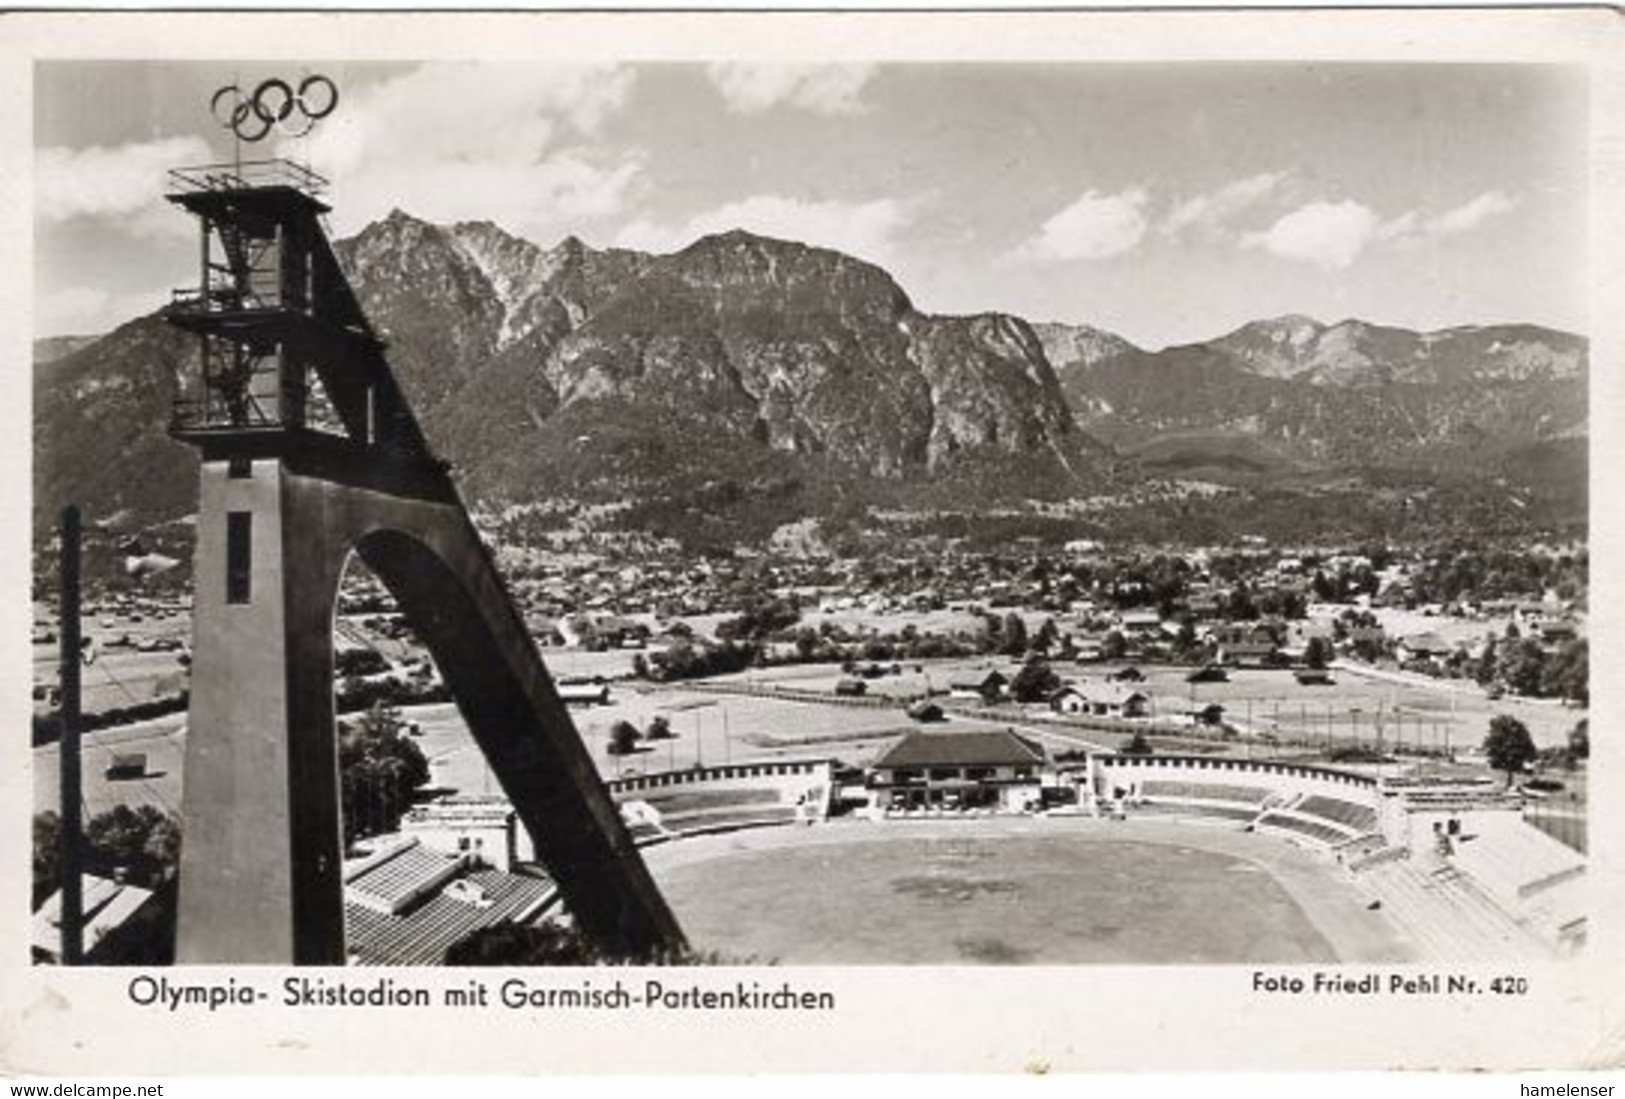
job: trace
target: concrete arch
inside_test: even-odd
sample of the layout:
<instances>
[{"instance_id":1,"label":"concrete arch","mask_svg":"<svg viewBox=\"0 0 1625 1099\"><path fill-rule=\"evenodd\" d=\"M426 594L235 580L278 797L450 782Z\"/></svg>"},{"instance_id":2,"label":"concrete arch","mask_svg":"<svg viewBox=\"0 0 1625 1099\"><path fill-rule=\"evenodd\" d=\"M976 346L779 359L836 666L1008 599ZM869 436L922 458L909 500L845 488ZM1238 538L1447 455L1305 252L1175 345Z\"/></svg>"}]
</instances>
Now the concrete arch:
<instances>
[{"instance_id":1,"label":"concrete arch","mask_svg":"<svg viewBox=\"0 0 1625 1099\"><path fill-rule=\"evenodd\" d=\"M429 646L476 741L525 825L577 922L606 950L631 957L681 945L682 933L649 876L485 548L445 478L400 478L341 449L314 448L250 462L204 461L198 532L192 708L183 797L185 818L177 954L180 961L338 964L344 961L343 892L333 687L333 615L340 578L353 552L377 575ZM230 535L232 522L250 530L246 588L232 589Z\"/></svg>"}]
</instances>

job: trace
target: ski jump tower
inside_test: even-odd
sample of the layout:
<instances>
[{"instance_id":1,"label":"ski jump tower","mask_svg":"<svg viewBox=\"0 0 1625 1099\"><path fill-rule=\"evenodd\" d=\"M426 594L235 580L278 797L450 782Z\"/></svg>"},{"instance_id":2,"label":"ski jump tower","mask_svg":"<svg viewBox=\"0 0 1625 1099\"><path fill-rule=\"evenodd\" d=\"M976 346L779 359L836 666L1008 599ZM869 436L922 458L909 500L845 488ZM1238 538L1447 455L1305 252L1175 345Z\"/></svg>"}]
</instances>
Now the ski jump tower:
<instances>
[{"instance_id":1,"label":"ski jump tower","mask_svg":"<svg viewBox=\"0 0 1625 1099\"><path fill-rule=\"evenodd\" d=\"M180 872L177 959L183 963L344 964L345 948L340 807L333 684L333 621L339 581L353 552L382 580L434 657L479 747L523 822L578 925L605 951L633 958L683 946L683 934L643 864L446 470L431 452L322 227L324 179L291 161L263 160L172 171L166 198L201 221L201 286L176 295L168 319L198 338L202 372L172 415L171 434L200 451L190 715L184 766L184 838Z\"/></svg>"}]
</instances>

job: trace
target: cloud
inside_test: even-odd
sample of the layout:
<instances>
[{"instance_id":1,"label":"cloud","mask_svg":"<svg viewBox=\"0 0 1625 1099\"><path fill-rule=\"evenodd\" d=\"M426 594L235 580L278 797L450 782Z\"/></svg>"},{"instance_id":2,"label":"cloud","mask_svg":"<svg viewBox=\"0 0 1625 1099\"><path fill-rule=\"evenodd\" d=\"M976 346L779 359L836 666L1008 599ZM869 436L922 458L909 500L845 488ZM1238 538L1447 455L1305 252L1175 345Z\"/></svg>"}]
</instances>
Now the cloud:
<instances>
[{"instance_id":1,"label":"cloud","mask_svg":"<svg viewBox=\"0 0 1625 1099\"><path fill-rule=\"evenodd\" d=\"M39 295L35 301L34 332L40 335L87 335L104 333L132 319L152 312L168 301L168 290L163 288L115 295L99 288L74 286Z\"/></svg>"},{"instance_id":2,"label":"cloud","mask_svg":"<svg viewBox=\"0 0 1625 1099\"><path fill-rule=\"evenodd\" d=\"M1514 199L1499 191L1490 191L1479 195L1462 205L1427 221L1427 231L1433 236L1451 236L1471 231L1490 219L1509 212L1518 204Z\"/></svg>"},{"instance_id":3,"label":"cloud","mask_svg":"<svg viewBox=\"0 0 1625 1099\"><path fill-rule=\"evenodd\" d=\"M1259 174L1232 182L1216 190L1192 198L1178 204L1163 219L1159 227L1165 235L1176 238L1191 235L1213 238L1222 237L1233 220L1273 195L1289 177L1285 171Z\"/></svg>"},{"instance_id":4,"label":"cloud","mask_svg":"<svg viewBox=\"0 0 1625 1099\"><path fill-rule=\"evenodd\" d=\"M335 206L347 229L374 219L397 207L435 222L489 218L543 241L578 230L580 221L619 214L645 163L640 150L608 147L600 138L603 125L625 107L635 80L631 68L609 65L429 64L355 94L311 137L309 153L319 170L335 179ZM303 144L288 146L304 158Z\"/></svg>"},{"instance_id":5,"label":"cloud","mask_svg":"<svg viewBox=\"0 0 1625 1099\"><path fill-rule=\"evenodd\" d=\"M729 111L739 114L758 114L782 104L824 115L848 115L860 112L865 108L859 95L873 74L873 67L866 65L777 65L721 63L708 66L707 74L722 96Z\"/></svg>"},{"instance_id":6,"label":"cloud","mask_svg":"<svg viewBox=\"0 0 1625 1099\"><path fill-rule=\"evenodd\" d=\"M1500 191L1488 191L1451 210L1429 217L1413 209L1383 221L1371 208L1352 200L1310 203L1280 218L1267 231L1244 236L1242 246L1261 248L1285 258L1314 264L1328 270L1345 269L1370 247L1381 246L1406 249L1471 232L1489 220L1513 210L1518 202Z\"/></svg>"},{"instance_id":7,"label":"cloud","mask_svg":"<svg viewBox=\"0 0 1625 1099\"><path fill-rule=\"evenodd\" d=\"M1334 203L1321 201L1310 203L1281 217L1266 231L1249 235L1242 240L1245 246L1258 247L1281 257L1315 265L1329 271L1347 268L1382 232L1382 220L1369 208L1359 202L1345 200Z\"/></svg>"},{"instance_id":8,"label":"cloud","mask_svg":"<svg viewBox=\"0 0 1625 1099\"><path fill-rule=\"evenodd\" d=\"M186 235L196 232L192 220L179 215L162 200L164 173L175 167L211 160L208 145L199 137L176 137L154 141L75 149L56 145L38 150L35 160L36 217L47 226L82 219L103 219L111 226L138 236Z\"/></svg>"},{"instance_id":9,"label":"cloud","mask_svg":"<svg viewBox=\"0 0 1625 1099\"><path fill-rule=\"evenodd\" d=\"M897 258L897 234L914 220L914 203L905 200L885 199L866 202L811 201L775 195L760 195L733 202L699 214L678 225L662 225L642 219L627 224L613 242L619 246L655 252L677 251L700 237L737 229L835 250L880 264L889 264Z\"/></svg>"},{"instance_id":10,"label":"cloud","mask_svg":"<svg viewBox=\"0 0 1625 1099\"><path fill-rule=\"evenodd\" d=\"M1145 190L1136 188L1110 194L1090 190L1048 219L1036 234L1013 250L1012 259L1031 261L1099 260L1134 250L1145 235L1148 225L1145 209L1150 198Z\"/></svg>"}]
</instances>

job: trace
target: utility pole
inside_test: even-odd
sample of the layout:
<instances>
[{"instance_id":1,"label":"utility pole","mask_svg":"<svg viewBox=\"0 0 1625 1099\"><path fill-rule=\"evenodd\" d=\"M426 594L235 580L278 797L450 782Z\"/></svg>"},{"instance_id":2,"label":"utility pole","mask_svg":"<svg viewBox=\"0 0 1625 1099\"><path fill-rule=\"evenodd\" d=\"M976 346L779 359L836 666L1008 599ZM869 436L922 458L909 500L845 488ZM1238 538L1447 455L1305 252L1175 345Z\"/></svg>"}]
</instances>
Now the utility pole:
<instances>
[{"instance_id":1,"label":"utility pole","mask_svg":"<svg viewBox=\"0 0 1625 1099\"><path fill-rule=\"evenodd\" d=\"M62 512L60 578L59 751L61 815L61 903L60 907L61 961L64 966L83 964L82 821L82 785L80 739L81 666L80 569L81 522L78 506L70 505Z\"/></svg>"}]
</instances>

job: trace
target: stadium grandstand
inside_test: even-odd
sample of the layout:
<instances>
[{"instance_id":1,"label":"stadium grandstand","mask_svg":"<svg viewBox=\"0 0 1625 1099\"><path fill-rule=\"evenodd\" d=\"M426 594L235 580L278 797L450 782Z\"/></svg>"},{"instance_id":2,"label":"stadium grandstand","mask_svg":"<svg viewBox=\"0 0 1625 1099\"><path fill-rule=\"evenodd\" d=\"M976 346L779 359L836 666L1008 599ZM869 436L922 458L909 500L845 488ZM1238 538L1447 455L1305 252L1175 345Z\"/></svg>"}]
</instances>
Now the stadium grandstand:
<instances>
[{"instance_id":1,"label":"stadium grandstand","mask_svg":"<svg viewBox=\"0 0 1625 1099\"><path fill-rule=\"evenodd\" d=\"M820 821L828 816L833 784L833 762L827 759L799 760L768 760L648 774L616 779L606 784L635 840L649 842L675 836L731 830L744 827Z\"/></svg>"},{"instance_id":2,"label":"stadium grandstand","mask_svg":"<svg viewBox=\"0 0 1625 1099\"><path fill-rule=\"evenodd\" d=\"M1157 815L1248 830L1330 855L1433 961L1465 961L1548 957L1575 949L1585 939L1585 857L1522 820L1521 797L1484 778L1408 776L1383 778L1314 765L1194 756L1139 756L1100 752L1072 779L1080 786L1080 802L1098 813Z\"/></svg>"}]
</instances>

